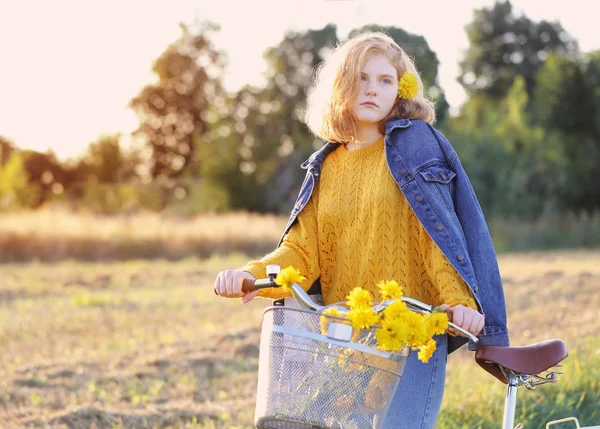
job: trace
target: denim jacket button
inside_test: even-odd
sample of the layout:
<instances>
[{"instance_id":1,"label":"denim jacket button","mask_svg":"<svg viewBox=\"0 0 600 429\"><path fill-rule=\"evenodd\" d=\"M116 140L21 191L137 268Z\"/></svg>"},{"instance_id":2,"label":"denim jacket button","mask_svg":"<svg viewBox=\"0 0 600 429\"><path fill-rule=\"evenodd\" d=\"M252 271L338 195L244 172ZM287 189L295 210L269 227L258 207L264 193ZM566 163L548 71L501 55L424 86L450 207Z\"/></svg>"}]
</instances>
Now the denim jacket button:
<instances>
[{"instance_id":1,"label":"denim jacket button","mask_svg":"<svg viewBox=\"0 0 600 429\"><path fill-rule=\"evenodd\" d=\"M442 180L446 180L447 178L446 174L443 172L439 174L441 175L440 176Z\"/></svg>"},{"instance_id":2,"label":"denim jacket button","mask_svg":"<svg viewBox=\"0 0 600 429\"><path fill-rule=\"evenodd\" d=\"M401 172L402 175L404 175L408 174L408 170L406 168L402 168L400 172Z\"/></svg>"},{"instance_id":3,"label":"denim jacket button","mask_svg":"<svg viewBox=\"0 0 600 429\"><path fill-rule=\"evenodd\" d=\"M441 224L437 224L436 226L436 230L439 231L440 231L444 230L444 226Z\"/></svg>"},{"instance_id":4,"label":"denim jacket button","mask_svg":"<svg viewBox=\"0 0 600 429\"><path fill-rule=\"evenodd\" d=\"M474 290L475 293L479 292L478 291L478 286L475 286L473 290Z\"/></svg>"},{"instance_id":5,"label":"denim jacket button","mask_svg":"<svg viewBox=\"0 0 600 429\"><path fill-rule=\"evenodd\" d=\"M416 197L416 201L418 202L422 202L424 199L424 198L422 194L418 194Z\"/></svg>"},{"instance_id":6,"label":"denim jacket button","mask_svg":"<svg viewBox=\"0 0 600 429\"><path fill-rule=\"evenodd\" d=\"M460 254L458 254L457 257L458 261L461 261L461 263L464 259L464 255Z\"/></svg>"}]
</instances>

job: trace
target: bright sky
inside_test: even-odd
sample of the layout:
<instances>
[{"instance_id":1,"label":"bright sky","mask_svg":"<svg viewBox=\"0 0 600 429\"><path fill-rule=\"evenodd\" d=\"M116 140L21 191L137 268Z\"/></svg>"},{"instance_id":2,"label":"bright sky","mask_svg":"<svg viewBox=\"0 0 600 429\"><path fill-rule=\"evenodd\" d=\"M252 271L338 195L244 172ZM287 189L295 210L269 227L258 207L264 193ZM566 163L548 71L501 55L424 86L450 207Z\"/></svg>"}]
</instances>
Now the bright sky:
<instances>
[{"instance_id":1,"label":"bright sky","mask_svg":"<svg viewBox=\"0 0 600 429\"><path fill-rule=\"evenodd\" d=\"M468 45L464 27L473 18L473 9L493 4L493 0L419 0L419 9L406 7L410 4L401 0L260 0L250 1L178 0L163 1L125 0L81 1L77 0L0 0L0 134L14 141L18 147L44 151L51 147L61 159L78 155L103 132L129 132L136 128L136 116L124 106L145 84L155 82L150 70L152 63L179 34L178 22L192 22L196 19L208 19L221 25L221 31L214 36L215 44L227 53L229 63L226 86L233 91L246 82L260 83L265 64L262 55L264 49L281 41L286 29L299 30L322 27L331 22L338 26L338 37L345 37L350 30L366 24L394 25L424 36L440 60L440 80L452 107L457 108L464 100L464 93L456 80L459 58ZM570 0L566 8L564 2L545 0L513 0L514 7L534 20L558 20L578 41L583 52L600 49L600 34L597 30L596 14L590 12L588 0Z\"/></svg>"}]
</instances>

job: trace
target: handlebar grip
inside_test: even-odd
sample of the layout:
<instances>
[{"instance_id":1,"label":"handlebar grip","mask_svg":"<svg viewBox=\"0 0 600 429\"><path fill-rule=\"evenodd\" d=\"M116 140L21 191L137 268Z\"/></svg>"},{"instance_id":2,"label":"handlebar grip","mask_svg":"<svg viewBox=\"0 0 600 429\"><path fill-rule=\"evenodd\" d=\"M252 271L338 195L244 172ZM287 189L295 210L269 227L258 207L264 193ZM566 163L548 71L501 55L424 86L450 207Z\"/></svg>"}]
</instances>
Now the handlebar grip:
<instances>
[{"instance_id":1,"label":"handlebar grip","mask_svg":"<svg viewBox=\"0 0 600 429\"><path fill-rule=\"evenodd\" d=\"M257 289L255 282L257 280L253 279L245 278L242 283L242 291L248 293L246 292L251 292ZM219 295L217 292L216 288L213 288L214 294Z\"/></svg>"},{"instance_id":2,"label":"handlebar grip","mask_svg":"<svg viewBox=\"0 0 600 429\"><path fill-rule=\"evenodd\" d=\"M242 291L245 292L251 292L256 290L257 289L255 285L255 279L244 278L242 285Z\"/></svg>"}]
</instances>

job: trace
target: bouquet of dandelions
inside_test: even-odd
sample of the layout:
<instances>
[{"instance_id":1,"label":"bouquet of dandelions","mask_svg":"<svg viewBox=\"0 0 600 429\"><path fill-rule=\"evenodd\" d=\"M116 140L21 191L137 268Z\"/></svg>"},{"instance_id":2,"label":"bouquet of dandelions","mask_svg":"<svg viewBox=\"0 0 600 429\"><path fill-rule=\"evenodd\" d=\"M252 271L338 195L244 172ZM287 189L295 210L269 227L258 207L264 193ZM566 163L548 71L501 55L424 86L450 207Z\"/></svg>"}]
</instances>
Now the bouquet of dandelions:
<instances>
[{"instance_id":1,"label":"bouquet of dandelions","mask_svg":"<svg viewBox=\"0 0 600 429\"><path fill-rule=\"evenodd\" d=\"M439 307L435 307L433 313L423 314L409 310L407 306L401 299L403 295L403 289L395 280L390 281L382 281L377 285L382 301L396 300L379 313L373 309L375 305L372 293L360 287L356 287L347 295L345 304L350 309L349 313L343 314L338 306L332 306L322 312L321 323L321 333L326 334L328 325L331 319L325 316L334 316L338 318L346 319L356 332L374 327L378 349L396 353L408 345L413 350L418 350L418 358L426 364L436 349L436 343L433 336L445 333L449 322L447 314ZM291 265L279 272L274 281L286 291L291 291L290 286L306 279Z\"/></svg>"},{"instance_id":2,"label":"bouquet of dandelions","mask_svg":"<svg viewBox=\"0 0 600 429\"><path fill-rule=\"evenodd\" d=\"M276 406L270 403L275 417L312 421L318 428L319 421L327 427L377 427L385 416L408 354L410 350L418 351L418 359L426 363L436 350L435 335L443 334L448 326L448 315L437 307L433 313L422 314L410 310L402 300L402 288L397 281L382 281L376 285L382 301L389 304L380 312L371 292L357 286L346 296L347 302L329 306L321 312L300 313L297 317L302 319L303 329L321 336L322 342L290 337L288 345L296 362L285 368L280 368L281 373L295 374L285 389L271 389L271 393L278 402ZM298 270L290 266L279 272L274 282L291 294L291 285L305 280ZM352 326L350 342L359 346L354 347L330 340L328 330L332 322ZM384 352L396 353L397 361L390 355ZM290 313L286 320L294 319ZM302 377L295 375L305 371Z\"/></svg>"}]
</instances>

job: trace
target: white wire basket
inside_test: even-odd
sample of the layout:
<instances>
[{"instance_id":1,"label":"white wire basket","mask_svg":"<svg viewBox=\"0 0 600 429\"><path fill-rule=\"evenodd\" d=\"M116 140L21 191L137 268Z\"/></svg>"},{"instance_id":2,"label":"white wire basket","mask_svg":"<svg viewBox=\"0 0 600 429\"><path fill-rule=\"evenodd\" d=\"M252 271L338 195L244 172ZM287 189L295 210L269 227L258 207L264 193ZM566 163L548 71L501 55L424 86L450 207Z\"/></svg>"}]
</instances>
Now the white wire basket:
<instances>
[{"instance_id":1,"label":"white wire basket","mask_svg":"<svg viewBox=\"0 0 600 429\"><path fill-rule=\"evenodd\" d=\"M269 307L264 312L261 338L255 424L258 429L352 429L381 428L400 379L410 350L407 346L399 353L392 353L376 349L375 328L354 331L346 319L297 308L281 307Z\"/></svg>"}]
</instances>

